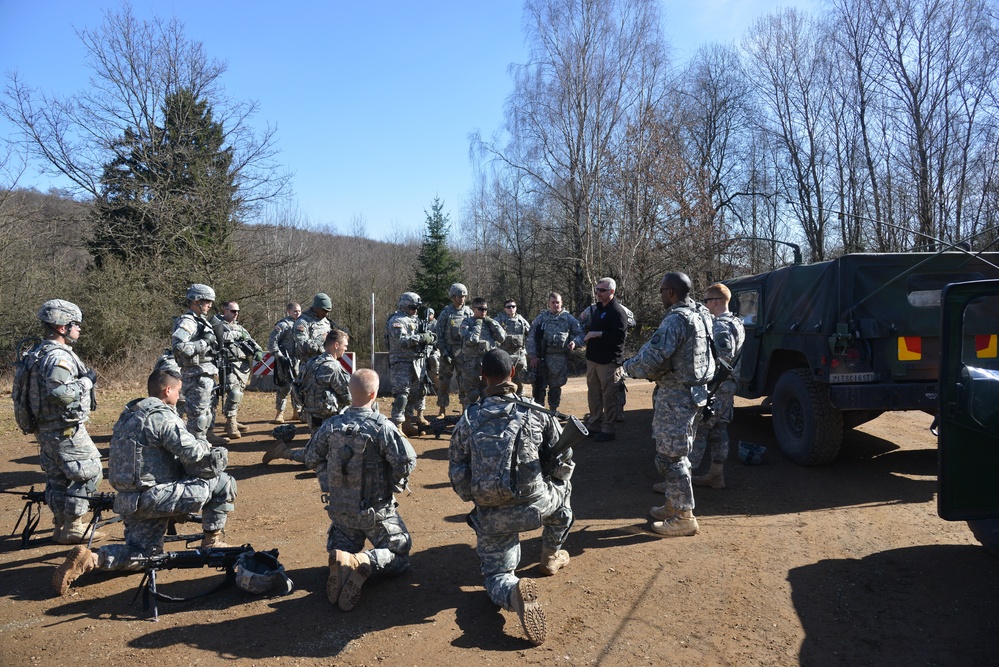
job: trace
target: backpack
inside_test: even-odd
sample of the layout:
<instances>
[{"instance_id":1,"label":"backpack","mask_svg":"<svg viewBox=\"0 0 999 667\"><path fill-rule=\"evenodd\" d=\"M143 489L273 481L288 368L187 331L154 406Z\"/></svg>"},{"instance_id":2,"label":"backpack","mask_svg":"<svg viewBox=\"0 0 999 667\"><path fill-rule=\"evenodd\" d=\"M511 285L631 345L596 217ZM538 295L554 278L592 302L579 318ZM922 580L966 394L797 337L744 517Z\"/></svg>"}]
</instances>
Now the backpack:
<instances>
[{"instance_id":1,"label":"backpack","mask_svg":"<svg viewBox=\"0 0 999 667\"><path fill-rule=\"evenodd\" d=\"M470 451L471 494L476 503L483 506L502 506L519 498L518 471L522 446L523 430L527 420L528 411L511 402L487 410L481 405L470 406L466 412L465 418L469 421L473 441Z\"/></svg>"},{"instance_id":2,"label":"backpack","mask_svg":"<svg viewBox=\"0 0 999 667\"><path fill-rule=\"evenodd\" d=\"M35 401L31 401L31 385L32 371L44 354L44 346L38 338L28 338L20 342L17 347L18 352L16 360L13 365L15 370L12 391L12 397L16 424L26 435L36 432L38 426L37 420L40 407L37 396Z\"/></svg>"}]
</instances>

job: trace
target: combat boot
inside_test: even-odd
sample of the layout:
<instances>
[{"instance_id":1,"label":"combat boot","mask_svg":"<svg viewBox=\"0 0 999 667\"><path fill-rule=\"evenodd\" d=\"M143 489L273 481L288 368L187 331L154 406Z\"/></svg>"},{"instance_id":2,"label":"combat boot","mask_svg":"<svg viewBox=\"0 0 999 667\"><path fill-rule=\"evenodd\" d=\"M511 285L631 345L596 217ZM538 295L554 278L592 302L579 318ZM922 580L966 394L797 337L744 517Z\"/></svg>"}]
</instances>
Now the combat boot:
<instances>
[{"instance_id":1,"label":"combat boot","mask_svg":"<svg viewBox=\"0 0 999 667\"><path fill-rule=\"evenodd\" d=\"M372 574L372 565L368 556L364 553L357 554L347 554L347 563L340 565L338 576L343 582L338 601L338 607L343 611L351 611L359 601L362 586ZM343 571L345 567L350 569L349 576L345 578Z\"/></svg>"},{"instance_id":2,"label":"combat boot","mask_svg":"<svg viewBox=\"0 0 999 667\"><path fill-rule=\"evenodd\" d=\"M230 440L234 439L238 439L243 436L237 427L237 423L234 417L226 418L225 434Z\"/></svg>"},{"instance_id":3,"label":"combat boot","mask_svg":"<svg viewBox=\"0 0 999 667\"><path fill-rule=\"evenodd\" d=\"M659 521L667 521L676 517L677 513L675 509L671 504L670 500L667 498L663 506L653 507L650 510L650 515L655 519Z\"/></svg>"},{"instance_id":4,"label":"combat boot","mask_svg":"<svg viewBox=\"0 0 999 667\"><path fill-rule=\"evenodd\" d=\"M284 414L283 416L283 410L277 410L275 418L272 421L273 424L285 424Z\"/></svg>"},{"instance_id":5,"label":"combat boot","mask_svg":"<svg viewBox=\"0 0 999 667\"><path fill-rule=\"evenodd\" d=\"M239 422L236 416L232 419L235 424L237 430L241 433L245 433L249 431L249 426Z\"/></svg>"},{"instance_id":6,"label":"combat boot","mask_svg":"<svg viewBox=\"0 0 999 667\"><path fill-rule=\"evenodd\" d=\"M567 566L570 560L568 552L564 550L553 550L546 548L542 548L539 566L539 570L543 575L551 576L561 569Z\"/></svg>"},{"instance_id":7,"label":"combat boot","mask_svg":"<svg viewBox=\"0 0 999 667\"><path fill-rule=\"evenodd\" d=\"M57 543L65 545L86 543L90 537L89 527L90 527L89 521L85 520L83 516L74 516L66 514L64 520L62 530ZM99 541L105 537L104 533L94 530L92 541Z\"/></svg>"},{"instance_id":8,"label":"combat boot","mask_svg":"<svg viewBox=\"0 0 999 667\"><path fill-rule=\"evenodd\" d=\"M99 556L83 545L76 547L69 552L64 562L55 569L52 578L52 584L55 594L59 596L65 595L73 582L86 572L97 569L99 565Z\"/></svg>"},{"instance_id":9,"label":"combat boot","mask_svg":"<svg viewBox=\"0 0 999 667\"><path fill-rule=\"evenodd\" d=\"M651 526L651 530L658 535L666 537L693 536L697 534L699 530L698 523L691 510L681 510L676 512L675 516L664 521L653 522Z\"/></svg>"},{"instance_id":10,"label":"combat boot","mask_svg":"<svg viewBox=\"0 0 999 667\"><path fill-rule=\"evenodd\" d=\"M65 513L53 513L53 528L52 541L60 545L63 532L63 524L65 520Z\"/></svg>"},{"instance_id":11,"label":"combat boot","mask_svg":"<svg viewBox=\"0 0 999 667\"><path fill-rule=\"evenodd\" d=\"M265 466L275 459L290 459L291 450L284 442L278 441L263 455L262 462Z\"/></svg>"},{"instance_id":12,"label":"combat boot","mask_svg":"<svg viewBox=\"0 0 999 667\"><path fill-rule=\"evenodd\" d=\"M419 410L416 414L415 420L418 425L422 427L426 428L430 426L430 422L424 417L424 410Z\"/></svg>"},{"instance_id":13,"label":"combat boot","mask_svg":"<svg viewBox=\"0 0 999 667\"><path fill-rule=\"evenodd\" d=\"M408 437L417 437L420 433L420 428L414 417L408 416L401 426L401 429L404 435Z\"/></svg>"},{"instance_id":14,"label":"combat boot","mask_svg":"<svg viewBox=\"0 0 999 667\"><path fill-rule=\"evenodd\" d=\"M210 444L214 446L221 447L227 446L230 442L228 438L218 436L210 432L206 434L205 438L208 442Z\"/></svg>"},{"instance_id":15,"label":"combat boot","mask_svg":"<svg viewBox=\"0 0 999 667\"><path fill-rule=\"evenodd\" d=\"M535 645L541 645L545 642L547 626L546 616L538 599L538 591L536 583L529 579L520 579L517 586L511 593L511 607L518 615L528 640Z\"/></svg>"},{"instance_id":16,"label":"combat boot","mask_svg":"<svg viewBox=\"0 0 999 667\"><path fill-rule=\"evenodd\" d=\"M232 546L223 541L225 531L219 530L217 531L204 531L201 546L203 548L227 548Z\"/></svg>"},{"instance_id":17,"label":"combat boot","mask_svg":"<svg viewBox=\"0 0 999 667\"><path fill-rule=\"evenodd\" d=\"M703 486L709 486L714 489L722 489L726 488L723 473L724 464L712 462L708 472L704 475L692 477L692 485Z\"/></svg>"}]
</instances>

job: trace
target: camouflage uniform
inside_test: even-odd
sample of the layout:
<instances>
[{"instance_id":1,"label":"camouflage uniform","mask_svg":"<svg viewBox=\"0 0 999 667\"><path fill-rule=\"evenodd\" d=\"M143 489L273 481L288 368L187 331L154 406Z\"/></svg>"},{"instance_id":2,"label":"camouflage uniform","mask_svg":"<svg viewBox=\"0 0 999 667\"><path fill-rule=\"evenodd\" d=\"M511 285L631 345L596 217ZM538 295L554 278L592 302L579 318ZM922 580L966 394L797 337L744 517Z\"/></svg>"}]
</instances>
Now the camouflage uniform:
<instances>
[{"instance_id":1,"label":"camouflage uniform","mask_svg":"<svg viewBox=\"0 0 999 667\"><path fill-rule=\"evenodd\" d=\"M459 377L459 387L463 389L464 397L462 403L464 407L479 400L484 384L481 378L481 370L482 358L487 352L500 346L506 338L505 330L499 323L489 317L481 318L470 316L463 321L460 327L462 346L459 360L461 371Z\"/></svg>"},{"instance_id":2,"label":"camouflage uniform","mask_svg":"<svg viewBox=\"0 0 999 667\"><path fill-rule=\"evenodd\" d=\"M625 372L632 377L653 380L657 385L654 394L653 436L656 443L656 467L665 479L667 501L678 511L694 510L694 500L688 459L701 410L707 399L706 383L712 374L714 365L709 351L707 337L711 327L709 313L700 310L689 296L670 307L656 332L634 357L624 362Z\"/></svg>"},{"instance_id":3,"label":"camouflage uniform","mask_svg":"<svg viewBox=\"0 0 999 667\"><path fill-rule=\"evenodd\" d=\"M210 322L192 309L176 320L172 338L172 350L176 361L182 368L182 393L184 397L188 431L197 438L206 438L215 419L212 410L212 397L219 371L215 363L217 341Z\"/></svg>"},{"instance_id":4,"label":"camouflage uniform","mask_svg":"<svg viewBox=\"0 0 999 667\"><path fill-rule=\"evenodd\" d=\"M46 476L46 502L56 517L64 513L69 520L89 512L89 503L83 499L67 497L67 493L73 495L88 495L95 492L102 477L102 466L99 452L85 428L93 402L93 386L92 375L71 347L49 340L44 340L36 351L39 360L31 372L30 403L36 410L37 426L36 438L40 447L40 465Z\"/></svg>"},{"instance_id":5,"label":"camouflage uniform","mask_svg":"<svg viewBox=\"0 0 999 667\"><path fill-rule=\"evenodd\" d=\"M503 327L506 335L500 348L509 353L514 363L516 371L514 380L518 385L518 392L522 391L523 385L533 381L527 363L526 340L531 324L520 314L511 317L505 312L498 313L494 320Z\"/></svg>"},{"instance_id":6,"label":"camouflage uniform","mask_svg":"<svg viewBox=\"0 0 999 667\"><path fill-rule=\"evenodd\" d=\"M292 378L277 357L282 354L287 359L291 374L297 375L300 363L295 351L294 325L296 320L289 316L285 316L275 324L268 338L267 350L275 356L275 363L274 382L276 389L275 407L278 413L283 412L287 404L287 400L292 388Z\"/></svg>"},{"instance_id":7,"label":"camouflage uniform","mask_svg":"<svg viewBox=\"0 0 999 667\"><path fill-rule=\"evenodd\" d=\"M462 349L462 342L460 328L463 321L474 314L471 308L466 305L459 309L455 308L453 304L449 304L441 312L436 321L437 347L441 354L439 369L439 381L437 395L438 407L444 411L449 406L452 374L457 374L457 382L459 393L459 400L464 406L465 400L462 384L461 368L459 356Z\"/></svg>"},{"instance_id":8,"label":"camouflage uniform","mask_svg":"<svg viewBox=\"0 0 999 667\"><path fill-rule=\"evenodd\" d=\"M711 418L702 422L698 425L692 451L689 457L693 470L699 466L706 448L711 446L711 462L716 463L723 463L727 460L729 452L728 425L731 421L733 415L734 395L737 387L738 367L716 390L712 407L714 412ZM745 339L745 331L742 321L732 313L727 311L714 318L712 338L719 358L730 364L738 364L736 358L740 356L740 352Z\"/></svg>"},{"instance_id":9,"label":"camouflage uniform","mask_svg":"<svg viewBox=\"0 0 999 667\"><path fill-rule=\"evenodd\" d=\"M338 358L329 353L324 353L309 360L302 368L300 377L296 384L296 393L307 419L311 432L315 432L324 421L338 412L342 407L350 404L349 388L350 376Z\"/></svg>"},{"instance_id":10,"label":"camouflage uniform","mask_svg":"<svg viewBox=\"0 0 999 667\"><path fill-rule=\"evenodd\" d=\"M132 559L136 557L147 557L163 550L165 533L171 519L183 518L192 513L201 513L205 533L222 531L236 496L236 482L224 471L227 461L227 451L223 448L213 448L205 441L190 434L173 407L154 397L132 400L126 407L114 427L110 446L109 475L111 484L118 493L113 510L124 517L125 544L105 546L97 550L100 570L138 570Z\"/></svg>"},{"instance_id":11,"label":"camouflage uniform","mask_svg":"<svg viewBox=\"0 0 999 667\"><path fill-rule=\"evenodd\" d=\"M542 528L542 551L557 552L565 541L573 519L570 502L571 490L570 478L574 467L570 451L563 454L550 477L542 477L540 460L561 435L561 427L555 419L545 413L512 403L506 398L516 390L512 381L486 389L487 396L479 403L470 406L454 430L449 451L449 476L453 489L463 501L476 503L468 518L477 535L477 552L489 597L498 606L511 611L511 596L519 581L515 573L521 558L519 533ZM516 471L510 469L510 448L518 446L509 442L511 438L519 444ZM520 420L519 435L510 428L513 419ZM499 478L511 485L497 491ZM513 496L507 500L500 500L504 496Z\"/></svg>"},{"instance_id":12,"label":"camouflage uniform","mask_svg":"<svg viewBox=\"0 0 999 667\"><path fill-rule=\"evenodd\" d=\"M327 542L327 551L332 554L336 549L354 554L362 549L366 537L374 547L366 552L374 571L390 576L400 574L408 569L411 538L405 525L397 512L393 492L402 492L416 464L416 454L411 445L388 419L369 408L353 406L325 422L310 440L306 448L305 463L316 472L322 492L328 495L327 510L331 520Z\"/></svg>"},{"instance_id":13,"label":"camouflage uniform","mask_svg":"<svg viewBox=\"0 0 999 667\"><path fill-rule=\"evenodd\" d=\"M568 377L568 346L571 341L578 347L583 345L583 331L575 317L563 310L557 315L552 315L548 309L538 315L532 323L527 338L526 347L528 356L542 358L535 371L534 399L543 405L547 389L549 406L554 410L561 404L561 388L566 384ZM538 335L543 337L544 349L538 350Z\"/></svg>"},{"instance_id":14,"label":"camouflage uniform","mask_svg":"<svg viewBox=\"0 0 999 667\"><path fill-rule=\"evenodd\" d=\"M394 397L391 416L392 421L398 424L405 422L407 415L414 416L425 409L425 391L422 379L425 371L426 358L423 353L426 347L433 344L427 338L434 334L422 334L417 331L421 324L419 318L402 310L398 310L387 319L385 327L389 350L391 390Z\"/></svg>"},{"instance_id":15,"label":"camouflage uniform","mask_svg":"<svg viewBox=\"0 0 999 667\"><path fill-rule=\"evenodd\" d=\"M230 362L229 369L228 385L223 404L223 414L227 419L236 418L246 387L249 382L254 358L263 352L258 344L244 327L237 322L229 323L223 317L216 315L211 321L215 336ZM244 347L252 348L255 352L249 353Z\"/></svg>"},{"instance_id":16,"label":"camouflage uniform","mask_svg":"<svg viewBox=\"0 0 999 667\"><path fill-rule=\"evenodd\" d=\"M312 308L304 312L294 323L293 332L293 337L295 345L295 355L301 364L306 362L313 357L324 352L324 344L326 336L332 329L333 325L327 317L320 317Z\"/></svg>"}]
</instances>

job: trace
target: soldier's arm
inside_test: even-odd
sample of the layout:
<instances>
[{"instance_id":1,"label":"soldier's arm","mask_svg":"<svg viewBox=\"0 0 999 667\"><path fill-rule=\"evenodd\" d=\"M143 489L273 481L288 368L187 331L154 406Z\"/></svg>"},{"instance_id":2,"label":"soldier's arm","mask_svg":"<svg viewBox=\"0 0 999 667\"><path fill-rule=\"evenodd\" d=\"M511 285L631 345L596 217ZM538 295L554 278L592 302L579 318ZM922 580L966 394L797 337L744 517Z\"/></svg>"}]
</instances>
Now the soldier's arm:
<instances>
[{"instance_id":1,"label":"soldier's arm","mask_svg":"<svg viewBox=\"0 0 999 667\"><path fill-rule=\"evenodd\" d=\"M322 492L329 492L327 474L330 430L328 423L324 423L311 437L306 446L304 459L307 466L316 472Z\"/></svg>"},{"instance_id":2,"label":"soldier's arm","mask_svg":"<svg viewBox=\"0 0 999 667\"><path fill-rule=\"evenodd\" d=\"M227 451L223 448L212 448L207 441L195 438L175 415L164 414L152 414L146 421L145 427L151 442L157 442L165 450L174 455L181 464L187 474L204 479L216 478L224 469L227 462Z\"/></svg>"},{"instance_id":3,"label":"soldier's arm","mask_svg":"<svg viewBox=\"0 0 999 667\"><path fill-rule=\"evenodd\" d=\"M537 328L541 326L541 316L539 315L530 325L528 331L526 345L527 354L532 357L537 357L537 347L536 343L537 335Z\"/></svg>"},{"instance_id":4,"label":"soldier's arm","mask_svg":"<svg viewBox=\"0 0 999 667\"><path fill-rule=\"evenodd\" d=\"M50 372L46 380L46 390L50 401L64 410L71 410L80 407L84 396L88 394L93 385L87 376L77 377L77 368L75 362L67 355L56 353L60 355L55 359Z\"/></svg>"},{"instance_id":5,"label":"soldier's arm","mask_svg":"<svg viewBox=\"0 0 999 667\"><path fill-rule=\"evenodd\" d=\"M404 486L410 475L416 466L417 455L408 440L393 425L385 424L382 428L380 443L381 451L392 472L394 483Z\"/></svg>"},{"instance_id":6,"label":"soldier's arm","mask_svg":"<svg viewBox=\"0 0 999 667\"><path fill-rule=\"evenodd\" d=\"M420 334L407 332L404 321L403 323L400 318L393 321L390 326L390 332L393 337L397 339L404 348L411 349L417 349L421 347Z\"/></svg>"},{"instance_id":7,"label":"soldier's arm","mask_svg":"<svg viewBox=\"0 0 999 667\"><path fill-rule=\"evenodd\" d=\"M458 496L464 501L472 501L471 488L470 455L468 444L470 437L470 428L467 424L467 420L463 417L455 429L449 448L449 477L452 487Z\"/></svg>"},{"instance_id":8,"label":"soldier's arm","mask_svg":"<svg viewBox=\"0 0 999 667\"><path fill-rule=\"evenodd\" d=\"M503 326L501 326L496 320L490 319L488 321L488 325L494 339L497 344L503 343L506 337L506 332Z\"/></svg>"},{"instance_id":9,"label":"soldier's arm","mask_svg":"<svg viewBox=\"0 0 999 667\"><path fill-rule=\"evenodd\" d=\"M581 347L583 344L584 332L578 320L570 314L567 314L569 321L569 337L571 342L573 342L576 347Z\"/></svg>"},{"instance_id":10,"label":"soldier's arm","mask_svg":"<svg viewBox=\"0 0 999 667\"><path fill-rule=\"evenodd\" d=\"M282 321L278 321L272 329L268 336L267 351L274 353L279 352L278 344L284 329L282 326Z\"/></svg>"},{"instance_id":11,"label":"soldier's arm","mask_svg":"<svg viewBox=\"0 0 999 667\"><path fill-rule=\"evenodd\" d=\"M175 356L183 361L191 360L198 355L203 354L208 350L209 344L205 339L193 340L197 333L197 324L192 318L184 317L179 322L172 335L172 344L171 346Z\"/></svg>"},{"instance_id":12,"label":"soldier's arm","mask_svg":"<svg viewBox=\"0 0 999 667\"><path fill-rule=\"evenodd\" d=\"M629 376L637 378L656 379L672 368L671 358L674 353L683 342L685 324L679 317L671 317L661 325L650 340L641 349L638 354L625 362L624 369Z\"/></svg>"},{"instance_id":13,"label":"soldier's arm","mask_svg":"<svg viewBox=\"0 0 999 667\"><path fill-rule=\"evenodd\" d=\"M550 415L538 414L543 422L542 442L549 448L553 448L562 435L562 428L556 419ZM575 465L572 459L573 453L571 448L560 454L557 462L551 475L555 480L567 481L571 478Z\"/></svg>"}]
</instances>

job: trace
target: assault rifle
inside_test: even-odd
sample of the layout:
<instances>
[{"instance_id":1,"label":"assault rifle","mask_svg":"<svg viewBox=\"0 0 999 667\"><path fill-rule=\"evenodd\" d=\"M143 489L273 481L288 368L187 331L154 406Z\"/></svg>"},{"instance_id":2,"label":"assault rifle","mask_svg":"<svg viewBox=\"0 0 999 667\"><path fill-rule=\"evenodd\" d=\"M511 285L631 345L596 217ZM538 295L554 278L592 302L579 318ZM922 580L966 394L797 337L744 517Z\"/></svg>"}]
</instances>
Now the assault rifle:
<instances>
[{"instance_id":1,"label":"assault rifle","mask_svg":"<svg viewBox=\"0 0 999 667\"><path fill-rule=\"evenodd\" d=\"M436 333L431 330L432 326L429 320L418 318L417 334L421 335L429 333L434 337L434 342L421 345L420 353L424 361L423 368L421 374L421 383L423 387L425 396L436 396L437 392L436 388L429 374L427 367L427 363L433 352L436 339Z\"/></svg>"},{"instance_id":2,"label":"assault rifle","mask_svg":"<svg viewBox=\"0 0 999 667\"><path fill-rule=\"evenodd\" d=\"M222 590L235 583L235 567L241 555L254 550L248 543L238 547L204 547L191 550L165 552L151 556L134 558L132 562L144 569L145 571L133 601L143 594L143 610L147 611L152 604L154 622L158 620L158 600L169 602L182 602L200 598ZM157 589L157 571L184 568L201 568L210 567L227 574L220 585L204 593L186 598L179 598L160 593ZM276 549L272 552L276 560L278 553Z\"/></svg>"},{"instance_id":3,"label":"assault rifle","mask_svg":"<svg viewBox=\"0 0 999 667\"><path fill-rule=\"evenodd\" d=\"M440 439L443 434L457 425L463 415L460 414L439 417L431 421L428 427L419 427L421 434L428 433L433 433L436 439Z\"/></svg>"}]
</instances>

